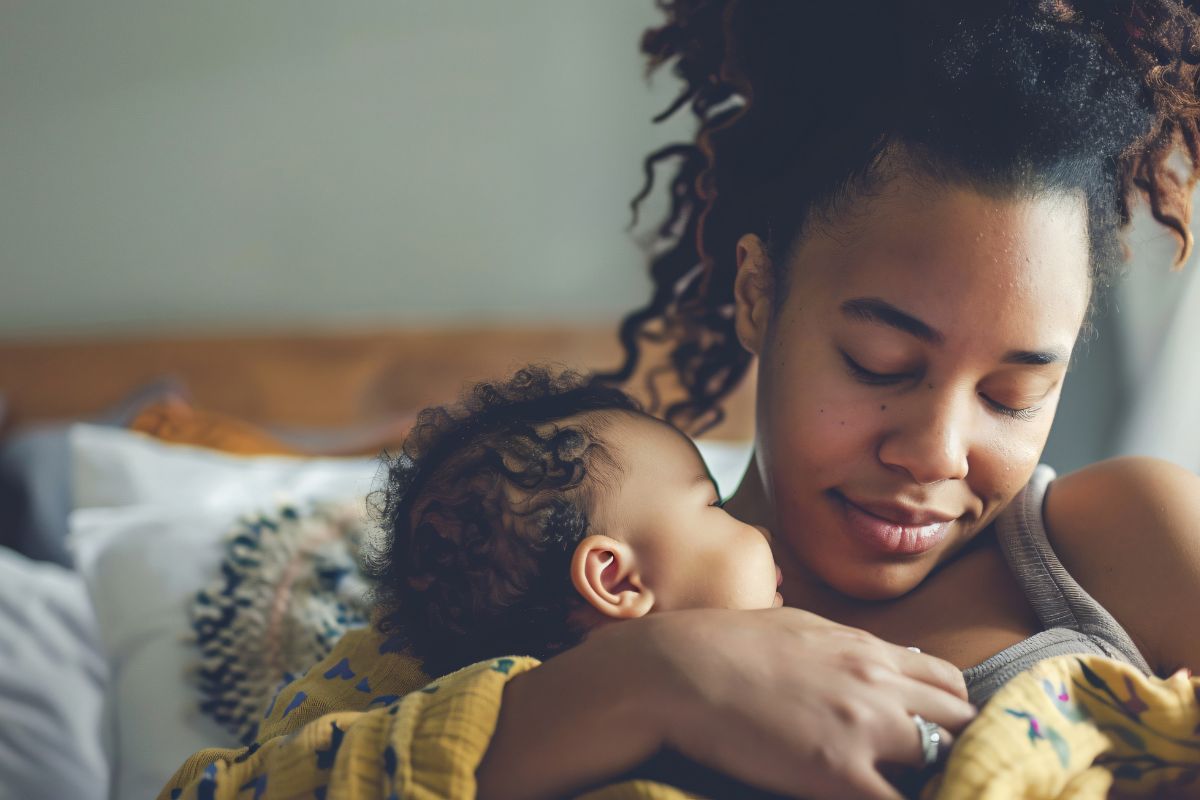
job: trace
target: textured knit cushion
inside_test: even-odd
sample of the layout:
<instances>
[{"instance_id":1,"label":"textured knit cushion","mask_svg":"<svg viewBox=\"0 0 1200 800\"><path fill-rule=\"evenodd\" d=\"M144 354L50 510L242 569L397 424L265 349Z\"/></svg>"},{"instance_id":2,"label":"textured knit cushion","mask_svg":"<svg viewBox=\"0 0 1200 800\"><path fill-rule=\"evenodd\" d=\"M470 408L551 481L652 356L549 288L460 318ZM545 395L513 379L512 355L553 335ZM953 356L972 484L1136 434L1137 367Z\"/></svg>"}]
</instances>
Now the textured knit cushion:
<instances>
[{"instance_id":1,"label":"textured knit cushion","mask_svg":"<svg viewBox=\"0 0 1200 800\"><path fill-rule=\"evenodd\" d=\"M219 578L197 594L190 612L202 661L196 673L202 695L201 708L247 745L255 740L263 713L277 691L327 655L346 630L367 624L366 589L359 567L359 555L368 531L361 499L343 503L321 503L308 507L284 506L275 514L251 515L240 519L227 540Z\"/></svg>"}]
</instances>

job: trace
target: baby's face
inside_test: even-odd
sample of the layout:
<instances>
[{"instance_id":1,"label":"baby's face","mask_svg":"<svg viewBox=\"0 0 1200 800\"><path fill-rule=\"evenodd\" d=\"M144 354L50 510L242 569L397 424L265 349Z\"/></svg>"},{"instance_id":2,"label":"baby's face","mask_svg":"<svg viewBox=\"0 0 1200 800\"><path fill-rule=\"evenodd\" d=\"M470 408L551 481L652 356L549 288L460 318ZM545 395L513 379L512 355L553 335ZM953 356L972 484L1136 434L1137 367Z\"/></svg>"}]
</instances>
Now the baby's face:
<instances>
[{"instance_id":1,"label":"baby's face","mask_svg":"<svg viewBox=\"0 0 1200 800\"><path fill-rule=\"evenodd\" d=\"M654 611L700 608L755 609L781 606L783 601L778 591L781 579L764 529L740 522L719 506L718 490L694 444L682 433L667 424L639 414L621 413L602 434L622 468L617 490L599 492L600 507L594 516L600 530L609 530L634 549L642 582L654 593Z\"/></svg>"}]
</instances>

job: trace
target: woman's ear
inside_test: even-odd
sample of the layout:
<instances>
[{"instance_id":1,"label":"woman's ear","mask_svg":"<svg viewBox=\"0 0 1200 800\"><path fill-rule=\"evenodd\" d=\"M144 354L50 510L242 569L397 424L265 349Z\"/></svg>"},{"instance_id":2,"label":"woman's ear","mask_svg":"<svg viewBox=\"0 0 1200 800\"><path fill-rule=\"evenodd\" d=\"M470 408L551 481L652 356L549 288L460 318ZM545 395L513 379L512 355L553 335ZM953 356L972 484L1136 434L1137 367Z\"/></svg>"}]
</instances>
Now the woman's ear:
<instances>
[{"instance_id":1,"label":"woman's ear","mask_svg":"<svg viewBox=\"0 0 1200 800\"><path fill-rule=\"evenodd\" d=\"M606 536L594 535L585 538L576 547L570 567L572 582L585 601L605 617L613 619L629 619L644 616L654 605L654 594L643 582L638 570L634 551L629 545Z\"/></svg>"},{"instance_id":2,"label":"woman's ear","mask_svg":"<svg viewBox=\"0 0 1200 800\"><path fill-rule=\"evenodd\" d=\"M747 233L739 239L736 246L736 262L737 268L734 287L735 309L735 329L740 342L747 351L757 356L761 353L767 330L772 306L773 283L771 265L764 242L756 235Z\"/></svg>"}]
</instances>

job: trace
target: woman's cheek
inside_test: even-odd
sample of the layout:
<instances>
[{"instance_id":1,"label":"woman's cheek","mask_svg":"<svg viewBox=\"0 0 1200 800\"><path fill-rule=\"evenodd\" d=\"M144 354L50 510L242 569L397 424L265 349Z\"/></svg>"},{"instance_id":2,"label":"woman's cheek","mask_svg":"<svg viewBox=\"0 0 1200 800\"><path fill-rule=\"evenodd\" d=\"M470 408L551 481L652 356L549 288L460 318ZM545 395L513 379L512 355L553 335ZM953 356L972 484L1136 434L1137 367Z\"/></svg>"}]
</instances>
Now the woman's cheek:
<instances>
[{"instance_id":1,"label":"woman's cheek","mask_svg":"<svg viewBox=\"0 0 1200 800\"><path fill-rule=\"evenodd\" d=\"M1040 420L1036 422L1018 422L1000 421L990 435L974 443L974 449L970 457L967 481L975 495L985 501L994 511L1006 506L1027 483L1039 461L1048 434L1049 422ZM1014 425L1027 425L1025 431L1012 431Z\"/></svg>"},{"instance_id":2,"label":"woman's cheek","mask_svg":"<svg viewBox=\"0 0 1200 800\"><path fill-rule=\"evenodd\" d=\"M801 465L806 469L808 478L837 473L848 463L859 463L863 454L870 451L869 442L879 424L876 417L866 412L861 400L845 397L827 397L816 403L791 405L773 409L770 438L763 444L775 454L772 459L776 467L791 467L777 474L785 474Z\"/></svg>"}]
</instances>

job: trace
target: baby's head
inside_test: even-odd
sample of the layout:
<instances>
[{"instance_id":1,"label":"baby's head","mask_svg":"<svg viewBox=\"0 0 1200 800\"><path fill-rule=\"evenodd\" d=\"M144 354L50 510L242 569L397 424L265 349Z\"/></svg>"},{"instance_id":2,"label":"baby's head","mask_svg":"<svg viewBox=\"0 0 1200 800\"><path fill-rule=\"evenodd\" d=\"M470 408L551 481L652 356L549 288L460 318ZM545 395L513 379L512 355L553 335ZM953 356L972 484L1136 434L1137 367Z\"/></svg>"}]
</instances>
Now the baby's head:
<instances>
[{"instance_id":1,"label":"baby's head","mask_svg":"<svg viewBox=\"0 0 1200 800\"><path fill-rule=\"evenodd\" d=\"M530 367L503 383L481 383L471 388L458 406L425 409L389 469L378 507L384 539L369 571L376 580L377 624L384 633L397 634L433 675L487 658L512 653L548 657L579 642L595 626L656 611L704 607L751 609L780 605L778 573L764 532L736 520L720 508L717 488L694 444L676 429L645 414L626 394L575 374Z\"/></svg>"}]
</instances>

